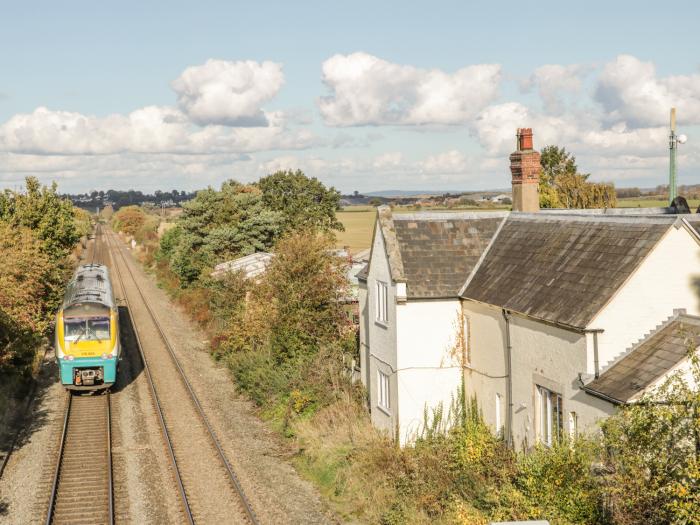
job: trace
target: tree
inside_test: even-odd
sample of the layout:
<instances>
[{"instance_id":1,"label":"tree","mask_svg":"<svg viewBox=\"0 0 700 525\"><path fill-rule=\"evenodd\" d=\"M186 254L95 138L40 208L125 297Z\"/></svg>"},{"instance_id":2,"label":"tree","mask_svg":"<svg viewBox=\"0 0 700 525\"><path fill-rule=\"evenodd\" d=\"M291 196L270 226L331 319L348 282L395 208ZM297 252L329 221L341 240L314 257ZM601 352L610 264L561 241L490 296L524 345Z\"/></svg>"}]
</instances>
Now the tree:
<instances>
[{"instance_id":1,"label":"tree","mask_svg":"<svg viewBox=\"0 0 700 525\"><path fill-rule=\"evenodd\" d=\"M380 206L382 204L382 200L376 197L374 197L369 201L369 205L376 207Z\"/></svg>"},{"instance_id":2,"label":"tree","mask_svg":"<svg viewBox=\"0 0 700 525\"><path fill-rule=\"evenodd\" d=\"M617 200L614 185L607 183L593 183L588 181L590 174L580 174L574 157L563 148L552 145L542 149L540 162L542 167L539 185L540 207L545 208L608 208L616 206Z\"/></svg>"},{"instance_id":3,"label":"tree","mask_svg":"<svg viewBox=\"0 0 700 525\"><path fill-rule=\"evenodd\" d=\"M328 188L315 177L309 178L301 170L294 171L280 171L262 178L257 184L262 192L263 202L268 209L282 213L284 231L313 228L323 231L344 230L342 223L337 219L335 213L340 207L340 193L334 187Z\"/></svg>"},{"instance_id":4,"label":"tree","mask_svg":"<svg viewBox=\"0 0 700 525\"><path fill-rule=\"evenodd\" d=\"M17 192L6 190L0 197L0 220L5 222L15 227L24 227L33 231L38 239L42 241L42 248L53 260L57 261L65 258L81 237L77 230L71 201L60 197L57 192L57 187L55 183L50 187L42 186L35 177L26 177L26 192Z\"/></svg>"},{"instance_id":5,"label":"tree","mask_svg":"<svg viewBox=\"0 0 700 525\"><path fill-rule=\"evenodd\" d=\"M133 236L142 228L146 221L146 214L139 206L126 206L114 214L113 219L113 223L116 230L120 231Z\"/></svg>"},{"instance_id":6,"label":"tree","mask_svg":"<svg viewBox=\"0 0 700 525\"><path fill-rule=\"evenodd\" d=\"M203 271L220 262L240 256L271 249L283 230L284 216L282 212L271 210L265 206L261 189L253 185L245 185L231 180L223 183L219 191L209 188L198 192L195 198L183 205L183 214L178 220L178 226L161 240L161 256L170 260L170 267L180 280L182 285L186 286L197 280Z\"/></svg>"}]
</instances>

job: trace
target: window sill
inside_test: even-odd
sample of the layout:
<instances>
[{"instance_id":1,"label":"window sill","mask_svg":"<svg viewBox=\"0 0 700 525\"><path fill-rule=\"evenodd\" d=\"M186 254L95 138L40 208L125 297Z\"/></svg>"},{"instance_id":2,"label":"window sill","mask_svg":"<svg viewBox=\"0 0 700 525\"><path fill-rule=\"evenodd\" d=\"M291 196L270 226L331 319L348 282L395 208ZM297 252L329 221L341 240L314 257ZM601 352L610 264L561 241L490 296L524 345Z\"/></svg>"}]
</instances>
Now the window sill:
<instances>
[{"instance_id":1,"label":"window sill","mask_svg":"<svg viewBox=\"0 0 700 525\"><path fill-rule=\"evenodd\" d=\"M389 411L390 410L379 405L375 406L382 412L386 415L390 417L392 416L391 412Z\"/></svg>"},{"instance_id":2,"label":"window sill","mask_svg":"<svg viewBox=\"0 0 700 525\"><path fill-rule=\"evenodd\" d=\"M375 325L379 326L383 328L388 329L388 322L384 322L380 320L375 319L375 322L374 320Z\"/></svg>"}]
</instances>

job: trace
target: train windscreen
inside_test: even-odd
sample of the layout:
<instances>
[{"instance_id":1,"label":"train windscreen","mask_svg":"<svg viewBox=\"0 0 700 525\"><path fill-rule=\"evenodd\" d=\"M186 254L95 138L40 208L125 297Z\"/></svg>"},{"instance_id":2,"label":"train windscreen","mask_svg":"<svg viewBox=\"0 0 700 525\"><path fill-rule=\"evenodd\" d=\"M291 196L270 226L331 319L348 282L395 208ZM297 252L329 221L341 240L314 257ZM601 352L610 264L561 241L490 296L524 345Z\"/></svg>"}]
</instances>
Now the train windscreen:
<instances>
[{"instance_id":1,"label":"train windscreen","mask_svg":"<svg viewBox=\"0 0 700 525\"><path fill-rule=\"evenodd\" d=\"M64 336L65 340L74 342L81 341L110 340L110 317L72 317L64 319Z\"/></svg>"}]
</instances>

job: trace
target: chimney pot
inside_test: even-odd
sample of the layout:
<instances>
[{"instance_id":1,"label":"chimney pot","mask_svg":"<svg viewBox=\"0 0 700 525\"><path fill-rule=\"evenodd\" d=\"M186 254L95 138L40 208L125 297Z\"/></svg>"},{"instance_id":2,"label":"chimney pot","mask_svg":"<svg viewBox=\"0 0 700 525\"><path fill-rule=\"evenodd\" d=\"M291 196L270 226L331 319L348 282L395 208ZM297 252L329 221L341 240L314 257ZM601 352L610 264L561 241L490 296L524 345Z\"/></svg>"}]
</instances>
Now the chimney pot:
<instances>
[{"instance_id":1,"label":"chimney pot","mask_svg":"<svg viewBox=\"0 0 700 525\"><path fill-rule=\"evenodd\" d=\"M533 137L532 128L518 128L518 151L529 150L533 150Z\"/></svg>"}]
</instances>

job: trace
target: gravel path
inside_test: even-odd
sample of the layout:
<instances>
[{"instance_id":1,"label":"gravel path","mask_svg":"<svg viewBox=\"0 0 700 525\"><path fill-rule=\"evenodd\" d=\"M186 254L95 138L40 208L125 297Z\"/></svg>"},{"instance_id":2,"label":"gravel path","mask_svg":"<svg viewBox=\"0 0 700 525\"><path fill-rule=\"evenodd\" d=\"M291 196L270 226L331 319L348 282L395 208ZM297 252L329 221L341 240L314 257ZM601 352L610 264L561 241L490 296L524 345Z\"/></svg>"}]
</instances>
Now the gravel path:
<instances>
[{"instance_id":1,"label":"gravel path","mask_svg":"<svg viewBox=\"0 0 700 525\"><path fill-rule=\"evenodd\" d=\"M337 523L337 519L324 509L317 492L309 482L301 479L293 468L285 459L291 454L281 441L255 414L254 405L237 394L228 371L214 362L210 356L204 334L190 321L186 313L175 307L166 294L132 257L130 251L122 242L119 247L126 256L134 276L150 303L162 327L166 332L171 343L224 448L228 458L239 477L247 495L262 523L302 523L306 524Z\"/></svg>"}]
</instances>

